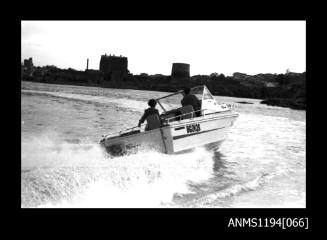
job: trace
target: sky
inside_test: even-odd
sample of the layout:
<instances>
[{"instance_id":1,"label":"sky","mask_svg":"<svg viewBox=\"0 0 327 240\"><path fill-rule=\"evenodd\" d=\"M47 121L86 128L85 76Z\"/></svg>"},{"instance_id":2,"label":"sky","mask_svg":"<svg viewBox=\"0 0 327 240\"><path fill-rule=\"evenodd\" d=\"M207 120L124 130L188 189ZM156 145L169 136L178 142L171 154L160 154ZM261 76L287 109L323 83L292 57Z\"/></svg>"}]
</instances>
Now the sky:
<instances>
[{"instance_id":1,"label":"sky","mask_svg":"<svg viewBox=\"0 0 327 240\"><path fill-rule=\"evenodd\" d=\"M144 73L170 75L173 63L189 63L191 76L199 74L208 75L215 72L229 76L236 72L240 72L248 74L269 73L285 73L288 68L292 72L306 72L306 21L300 21L21 21L21 56L22 60L31 57L35 66L55 65L60 68L72 68L78 70L86 70L87 57L89 60L89 69L99 69L100 56L106 54L122 55L128 58L128 68L131 73L136 74Z\"/></svg>"}]
</instances>

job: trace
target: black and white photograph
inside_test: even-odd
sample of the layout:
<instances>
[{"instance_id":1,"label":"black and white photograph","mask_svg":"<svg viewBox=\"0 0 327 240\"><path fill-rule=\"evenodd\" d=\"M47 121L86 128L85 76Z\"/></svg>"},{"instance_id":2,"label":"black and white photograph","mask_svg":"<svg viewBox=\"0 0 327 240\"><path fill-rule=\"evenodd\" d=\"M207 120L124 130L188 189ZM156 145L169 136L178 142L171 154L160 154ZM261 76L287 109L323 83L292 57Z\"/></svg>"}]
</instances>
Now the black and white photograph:
<instances>
[{"instance_id":1,"label":"black and white photograph","mask_svg":"<svg viewBox=\"0 0 327 240\"><path fill-rule=\"evenodd\" d=\"M306 20L298 20L100 20L21 20L21 183L21 208L213 208L217 209L254 208L292 208L303 209L307 208L306 179Z\"/></svg>"}]
</instances>

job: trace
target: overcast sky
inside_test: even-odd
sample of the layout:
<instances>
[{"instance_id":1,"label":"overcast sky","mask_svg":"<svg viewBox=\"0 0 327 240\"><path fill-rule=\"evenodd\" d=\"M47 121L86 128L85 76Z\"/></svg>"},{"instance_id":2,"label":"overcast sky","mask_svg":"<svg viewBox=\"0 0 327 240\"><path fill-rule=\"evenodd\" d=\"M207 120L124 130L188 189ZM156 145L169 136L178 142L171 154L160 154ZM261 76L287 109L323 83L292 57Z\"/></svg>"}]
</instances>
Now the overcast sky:
<instances>
[{"instance_id":1,"label":"overcast sky","mask_svg":"<svg viewBox=\"0 0 327 240\"><path fill-rule=\"evenodd\" d=\"M287 68L294 72L304 72L306 61L306 26L305 21L22 21L21 26L21 55L22 59L32 57L35 66L54 65L61 68L73 68L79 70L85 70L87 58L89 58L89 69L99 69L99 63L101 55L106 54L122 55L128 57L128 68L132 74L146 73L170 75L173 62L189 63L191 75L203 74L208 75L214 72L231 75L235 72L241 72L249 74L266 73L285 73Z\"/></svg>"}]
</instances>

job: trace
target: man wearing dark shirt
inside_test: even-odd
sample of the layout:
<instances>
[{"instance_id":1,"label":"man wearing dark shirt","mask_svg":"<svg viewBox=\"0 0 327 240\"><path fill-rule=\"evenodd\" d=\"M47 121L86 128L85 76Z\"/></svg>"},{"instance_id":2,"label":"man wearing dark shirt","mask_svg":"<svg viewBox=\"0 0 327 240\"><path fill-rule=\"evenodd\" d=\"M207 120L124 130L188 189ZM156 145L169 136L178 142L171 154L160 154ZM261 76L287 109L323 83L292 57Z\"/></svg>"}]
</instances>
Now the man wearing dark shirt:
<instances>
[{"instance_id":1,"label":"man wearing dark shirt","mask_svg":"<svg viewBox=\"0 0 327 240\"><path fill-rule=\"evenodd\" d=\"M139 128L143 122L144 124L144 122L148 116L152 115L157 114L159 118L159 112L156 108L155 110L156 103L157 103L155 99L151 99L148 101L148 105L151 107L145 110L143 115L139 121L138 126Z\"/></svg>"},{"instance_id":2,"label":"man wearing dark shirt","mask_svg":"<svg viewBox=\"0 0 327 240\"><path fill-rule=\"evenodd\" d=\"M188 105L192 105L192 106L195 112L196 111L201 110L201 104L200 100L195 96L196 95L190 94L190 88L185 88L184 91L185 94L183 100L182 98L181 103L183 107ZM201 112L197 112L197 115L201 114L199 113Z\"/></svg>"}]
</instances>

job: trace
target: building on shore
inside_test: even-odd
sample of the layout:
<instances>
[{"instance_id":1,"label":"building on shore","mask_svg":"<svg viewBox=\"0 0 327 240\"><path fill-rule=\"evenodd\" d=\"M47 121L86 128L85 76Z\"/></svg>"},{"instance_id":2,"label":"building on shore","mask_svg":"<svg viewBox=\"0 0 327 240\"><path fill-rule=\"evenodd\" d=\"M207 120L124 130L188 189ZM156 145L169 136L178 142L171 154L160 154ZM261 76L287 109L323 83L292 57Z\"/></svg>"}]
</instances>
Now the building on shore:
<instances>
[{"instance_id":1,"label":"building on shore","mask_svg":"<svg viewBox=\"0 0 327 240\"><path fill-rule=\"evenodd\" d=\"M24 60L22 68L23 73L27 74L28 76L32 76L34 68L34 67L33 63L32 58L28 58L30 59L24 59Z\"/></svg>"},{"instance_id":2,"label":"building on shore","mask_svg":"<svg viewBox=\"0 0 327 240\"><path fill-rule=\"evenodd\" d=\"M128 70L128 61L127 57L110 55L105 54L101 56L99 70L103 73L104 77L104 80L108 80L119 81L126 77L129 71Z\"/></svg>"}]
</instances>

